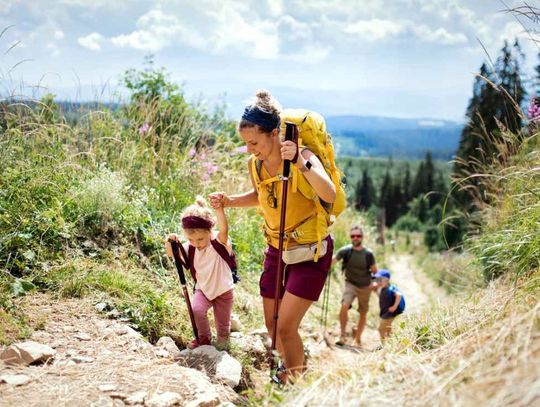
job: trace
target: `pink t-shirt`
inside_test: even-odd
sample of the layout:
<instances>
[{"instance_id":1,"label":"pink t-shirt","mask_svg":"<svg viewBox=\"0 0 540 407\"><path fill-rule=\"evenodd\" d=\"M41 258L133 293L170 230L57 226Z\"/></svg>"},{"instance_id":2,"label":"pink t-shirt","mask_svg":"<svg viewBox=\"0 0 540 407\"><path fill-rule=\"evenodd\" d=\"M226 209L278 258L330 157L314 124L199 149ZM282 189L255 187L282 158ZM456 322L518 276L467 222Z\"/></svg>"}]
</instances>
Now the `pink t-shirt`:
<instances>
[{"instance_id":1,"label":"pink t-shirt","mask_svg":"<svg viewBox=\"0 0 540 407\"><path fill-rule=\"evenodd\" d=\"M193 263L196 271L197 282L195 288L200 289L209 300L212 300L226 292L234 288L234 284L230 268L226 262L213 247L210 243L206 248L199 250L196 249ZM231 243L229 239L226 246L229 253L232 253ZM217 234L212 233L212 239L217 239Z\"/></svg>"}]
</instances>

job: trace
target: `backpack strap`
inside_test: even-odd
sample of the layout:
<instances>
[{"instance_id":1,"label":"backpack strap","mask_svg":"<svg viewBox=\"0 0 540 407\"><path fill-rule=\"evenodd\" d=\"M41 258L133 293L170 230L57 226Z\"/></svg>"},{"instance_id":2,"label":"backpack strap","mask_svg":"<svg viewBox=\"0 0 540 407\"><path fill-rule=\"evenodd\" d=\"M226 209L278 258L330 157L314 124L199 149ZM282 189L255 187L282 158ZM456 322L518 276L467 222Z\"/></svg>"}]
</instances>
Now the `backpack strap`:
<instances>
[{"instance_id":1,"label":"backpack strap","mask_svg":"<svg viewBox=\"0 0 540 407\"><path fill-rule=\"evenodd\" d=\"M212 246L228 265L231 269L236 268L236 259L234 253L232 254L229 253L225 245L224 245L216 239L211 239L213 240L210 240Z\"/></svg>"},{"instance_id":2,"label":"backpack strap","mask_svg":"<svg viewBox=\"0 0 540 407\"><path fill-rule=\"evenodd\" d=\"M191 275L194 281L197 282L196 275L196 271L194 265L195 252L196 248L190 244L188 248L189 270L190 268Z\"/></svg>"},{"instance_id":3,"label":"backpack strap","mask_svg":"<svg viewBox=\"0 0 540 407\"><path fill-rule=\"evenodd\" d=\"M211 243L213 247L222 258L223 258L230 268L234 284L240 281L237 270L238 269L237 264L236 256L234 252L230 253L228 252L227 247L216 239L211 239Z\"/></svg>"},{"instance_id":4,"label":"backpack strap","mask_svg":"<svg viewBox=\"0 0 540 407\"><path fill-rule=\"evenodd\" d=\"M353 249L351 244L350 246L347 246L343 259L342 268L344 270L346 269L347 265L351 258L353 253Z\"/></svg>"}]
</instances>

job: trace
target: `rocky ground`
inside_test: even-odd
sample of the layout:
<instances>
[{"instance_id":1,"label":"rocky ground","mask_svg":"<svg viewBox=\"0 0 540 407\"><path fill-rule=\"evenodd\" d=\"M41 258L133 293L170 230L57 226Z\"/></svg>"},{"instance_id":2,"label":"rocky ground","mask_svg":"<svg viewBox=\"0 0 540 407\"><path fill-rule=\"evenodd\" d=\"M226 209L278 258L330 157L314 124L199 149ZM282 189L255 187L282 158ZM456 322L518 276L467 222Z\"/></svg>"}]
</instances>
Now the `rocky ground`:
<instances>
[{"instance_id":1,"label":"rocky ground","mask_svg":"<svg viewBox=\"0 0 540 407\"><path fill-rule=\"evenodd\" d=\"M0 373L0 406L112 406L133 405L156 406L217 406L243 403L237 391L244 387L263 387L269 380L265 346L268 342L263 329L249 333L233 332L231 336L232 346L245 355L244 362L253 366L249 373L227 353L206 345L193 351L179 350L171 338L161 338L155 346L150 344L137 332L121 321L109 318L89 299L57 300L48 295L39 294L25 297L24 312L32 318L32 326L38 326L26 343L0 349ZM319 327L304 327L303 337L310 355L309 366L324 366L329 360L350 363L380 349L377 329L372 320L365 329L361 348L352 345L334 346L339 333L338 323L334 316L329 316L330 326L324 338ZM415 312L442 296L423 275L412 271L412 258L403 255L391 259L391 269L395 280L407 298L407 312ZM18 364L8 364L10 359L24 359ZM373 295L371 306L377 308L377 297ZM354 323L350 321L351 332Z\"/></svg>"},{"instance_id":2,"label":"rocky ground","mask_svg":"<svg viewBox=\"0 0 540 407\"><path fill-rule=\"evenodd\" d=\"M209 406L228 405L239 401L239 396L233 390L240 380L241 365L224 352L220 352L209 346L198 349L199 355L192 355L190 351L179 352L172 341L164 339L155 346L151 345L138 333L122 322L107 319L98 312L90 301L78 299L56 301L42 294L27 298L26 308L31 317L45 322L42 330L34 331L29 341L41 344L43 349L26 349L33 344L22 344L18 353L31 357L44 359L41 363L33 365L0 363L0 406L50 406L77 405L110 406L133 405L158 406L180 405L189 406ZM199 362L196 369L190 367L195 359ZM10 356L4 347L4 356Z\"/></svg>"}]
</instances>

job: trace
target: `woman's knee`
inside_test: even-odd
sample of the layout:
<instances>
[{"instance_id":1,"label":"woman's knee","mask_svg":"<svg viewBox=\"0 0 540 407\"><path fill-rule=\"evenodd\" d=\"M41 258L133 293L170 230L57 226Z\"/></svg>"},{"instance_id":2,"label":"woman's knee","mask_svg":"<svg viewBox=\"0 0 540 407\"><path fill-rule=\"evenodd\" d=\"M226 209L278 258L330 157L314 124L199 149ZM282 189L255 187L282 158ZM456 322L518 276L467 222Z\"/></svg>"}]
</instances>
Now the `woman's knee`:
<instances>
[{"instance_id":1,"label":"woman's knee","mask_svg":"<svg viewBox=\"0 0 540 407\"><path fill-rule=\"evenodd\" d=\"M298 334L297 329L294 328L287 324L282 324L284 325L278 325L278 329L277 333L281 340L287 341L287 340L295 337L299 335Z\"/></svg>"}]
</instances>

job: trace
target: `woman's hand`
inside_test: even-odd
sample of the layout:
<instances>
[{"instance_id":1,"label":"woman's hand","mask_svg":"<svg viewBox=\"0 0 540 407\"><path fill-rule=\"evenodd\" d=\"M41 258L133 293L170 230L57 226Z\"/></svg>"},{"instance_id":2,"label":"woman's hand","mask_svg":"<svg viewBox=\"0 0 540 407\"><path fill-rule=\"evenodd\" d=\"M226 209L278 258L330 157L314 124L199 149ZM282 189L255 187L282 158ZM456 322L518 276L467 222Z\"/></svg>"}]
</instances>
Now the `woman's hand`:
<instances>
[{"instance_id":1,"label":"woman's hand","mask_svg":"<svg viewBox=\"0 0 540 407\"><path fill-rule=\"evenodd\" d=\"M213 192L208 195L209 202L212 208L215 209L224 208L229 201L230 203L230 198L223 192Z\"/></svg>"},{"instance_id":2,"label":"woman's hand","mask_svg":"<svg viewBox=\"0 0 540 407\"><path fill-rule=\"evenodd\" d=\"M281 158L284 160L293 160L297 154L298 148L297 144L292 141L282 141L281 146Z\"/></svg>"}]
</instances>

